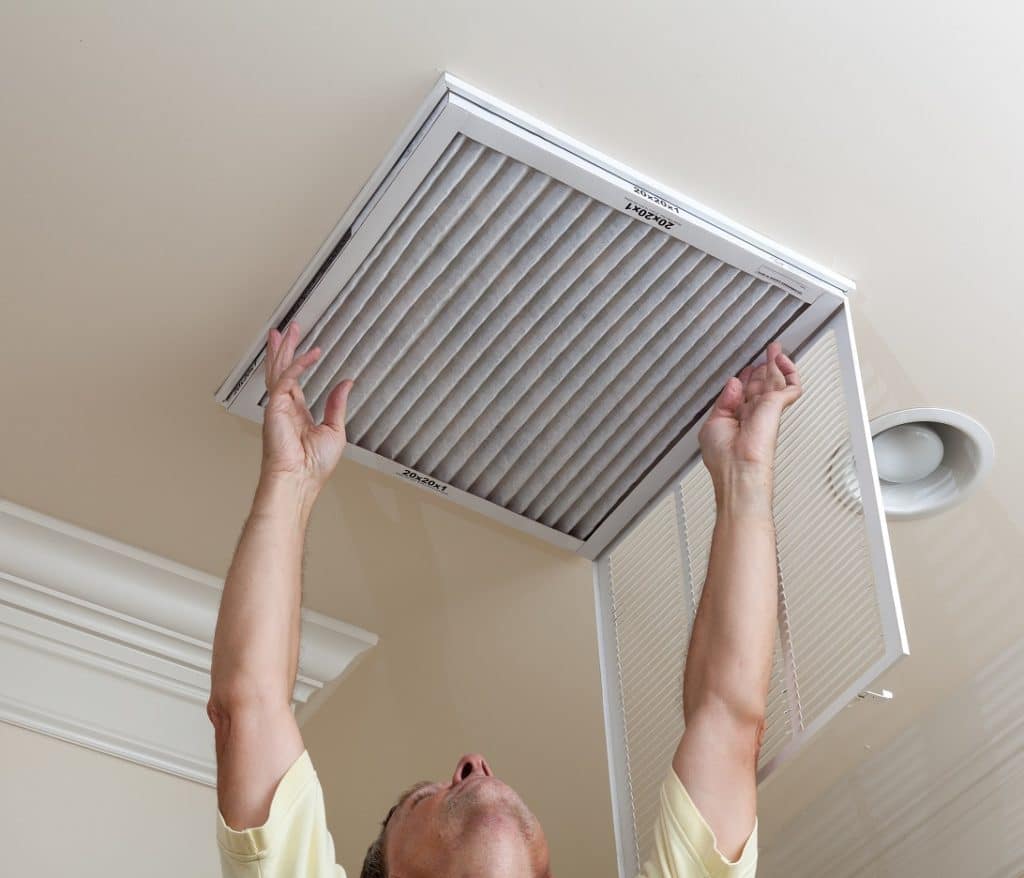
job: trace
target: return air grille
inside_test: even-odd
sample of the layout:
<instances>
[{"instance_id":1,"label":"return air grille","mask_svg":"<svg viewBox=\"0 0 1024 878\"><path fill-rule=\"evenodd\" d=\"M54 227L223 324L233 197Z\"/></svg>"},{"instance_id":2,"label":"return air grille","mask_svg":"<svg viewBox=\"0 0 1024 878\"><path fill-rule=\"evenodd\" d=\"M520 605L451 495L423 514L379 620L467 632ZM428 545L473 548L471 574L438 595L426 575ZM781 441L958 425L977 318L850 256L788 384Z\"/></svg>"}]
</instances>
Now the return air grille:
<instances>
[{"instance_id":1,"label":"return air grille","mask_svg":"<svg viewBox=\"0 0 1024 878\"><path fill-rule=\"evenodd\" d=\"M837 488L830 474L853 458L835 334L828 330L796 359L806 388L802 399L784 415L777 456L774 512L780 575L779 629L769 693L767 723L758 769L762 776L804 737L812 722L826 720L846 703L842 697L887 651L862 507ZM615 662L624 737L624 768L633 826L629 827L637 866L650 848L661 783L684 728L682 712L682 674L693 620L705 579L715 515L714 493L707 469L697 459L677 485L633 526L602 560L614 633Z\"/></svg>"},{"instance_id":2,"label":"return air grille","mask_svg":"<svg viewBox=\"0 0 1024 878\"><path fill-rule=\"evenodd\" d=\"M630 818L635 828L635 855L650 849L658 802L657 789L668 769L682 730L682 695L681 682L693 606L686 588L676 499L670 495L664 497L622 541L606 560L610 585L611 610L616 632L616 659L626 737L626 756L629 786Z\"/></svg>"},{"instance_id":3,"label":"return air grille","mask_svg":"<svg viewBox=\"0 0 1024 878\"><path fill-rule=\"evenodd\" d=\"M800 299L460 134L455 137L401 212L319 320L302 347L320 346L324 354L305 379L304 390L314 416L320 419L328 390L344 376L358 379L349 401L349 439L360 447L567 534L585 539L705 408L718 386L745 364L805 306Z\"/></svg>"}]
</instances>

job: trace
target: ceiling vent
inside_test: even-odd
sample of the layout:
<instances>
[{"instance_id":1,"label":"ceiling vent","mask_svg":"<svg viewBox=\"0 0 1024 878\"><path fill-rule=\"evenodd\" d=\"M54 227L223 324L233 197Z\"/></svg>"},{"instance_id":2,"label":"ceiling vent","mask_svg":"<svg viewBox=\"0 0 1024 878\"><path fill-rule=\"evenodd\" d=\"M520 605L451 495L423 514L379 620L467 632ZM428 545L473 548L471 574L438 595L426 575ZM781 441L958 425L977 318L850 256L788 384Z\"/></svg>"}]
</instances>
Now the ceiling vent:
<instances>
[{"instance_id":1,"label":"ceiling vent","mask_svg":"<svg viewBox=\"0 0 1024 878\"><path fill-rule=\"evenodd\" d=\"M906 650L846 301L852 283L808 262L450 76L445 76L216 395L230 411L261 422L265 395L263 368L267 330L296 320L305 332L299 351L319 345L323 356L302 378L307 402L319 419L330 387L345 376L357 379L348 407L348 457L590 558L595 562L609 752L621 874L635 875L647 838L656 789L682 729L680 670L703 577L715 508L698 452L698 427L721 386L777 337L806 373L808 392L786 417L780 440L777 503L782 596L769 728L762 763L763 777Z\"/></svg>"}]
</instances>

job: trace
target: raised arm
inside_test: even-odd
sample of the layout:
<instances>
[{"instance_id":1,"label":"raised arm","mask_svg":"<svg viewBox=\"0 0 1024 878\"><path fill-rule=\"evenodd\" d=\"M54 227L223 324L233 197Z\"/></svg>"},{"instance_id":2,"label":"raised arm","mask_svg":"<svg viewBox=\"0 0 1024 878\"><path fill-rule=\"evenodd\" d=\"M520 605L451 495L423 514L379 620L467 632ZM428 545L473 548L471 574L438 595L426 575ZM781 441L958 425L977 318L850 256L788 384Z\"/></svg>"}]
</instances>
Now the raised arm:
<instances>
[{"instance_id":1,"label":"raised arm","mask_svg":"<svg viewBox=\"0 0 1024 878\"><path fill-rule=\"evenodd\" d=\"M717 511L706 580L693 628L683 682L685 730L673 760L674 769L717 837L719 850L730 860L736 860L753 828L756 815L756 766L763 730L777 620L777 576L775 535L772 517L773 462L781 412L801 395L798 370L775 342L768 347L765 361L728 380L700 434L702 454L714 482Z\"/></svg>"},{"instance_id":2,"label":"raised arm","mask_svg":"<svg viewBox=\"0 0 1024 878\"><path fill-rule=\"evenodd\" d=\"M261 825L267 818L273 793L283 775L303 750L303 743L289 703L297 672L300 629L301 568L305 530L316 497L340 458L345 445L344 415L351 381L342 381L328 396L323 424L314 424L297 378L320 356L317 347L295 359L300 332L293 322L283 335L275 330L269 332L266 377L269 397L264 413L261 473L252 505L226 579L214 639L208 714L215 728L218 777L218 805L229 827L239 829Z\"/></svg>"}]
</instances>

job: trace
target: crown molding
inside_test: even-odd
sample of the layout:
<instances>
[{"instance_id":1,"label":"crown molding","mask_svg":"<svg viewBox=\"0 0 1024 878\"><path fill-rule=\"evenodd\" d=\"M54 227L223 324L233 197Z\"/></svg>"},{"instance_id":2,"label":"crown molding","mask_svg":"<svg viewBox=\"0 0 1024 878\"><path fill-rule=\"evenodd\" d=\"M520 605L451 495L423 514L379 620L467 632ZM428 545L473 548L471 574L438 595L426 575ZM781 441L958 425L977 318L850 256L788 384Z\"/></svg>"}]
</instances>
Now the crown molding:
<instances>
[{"instance_id":1,"label":"crown molding","mask_svg":"<svg viewBox=\"0 0 1024 878\"><path fill-rule=\"evenodd\" d=\"M0 500L0 668L0 720L66 740L208 785L215 784L214 736L206 716L213 633L224 580L6 501ZM300 660L292 705L301 724L312 714L358 657L377 642L377 636L339 620L303 608Z\"/></svg>"}]
</instances>

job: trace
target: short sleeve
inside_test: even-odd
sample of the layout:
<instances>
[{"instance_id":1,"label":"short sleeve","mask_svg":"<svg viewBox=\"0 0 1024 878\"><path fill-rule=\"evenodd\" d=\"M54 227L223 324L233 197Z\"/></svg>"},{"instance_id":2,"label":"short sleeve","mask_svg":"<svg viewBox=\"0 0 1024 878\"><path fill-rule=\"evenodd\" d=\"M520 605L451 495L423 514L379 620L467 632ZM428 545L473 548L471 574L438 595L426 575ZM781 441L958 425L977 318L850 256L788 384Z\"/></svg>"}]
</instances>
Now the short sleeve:
<instances>
[{"instance_id":1,"label":"short sleeve","mask_svg":"<svg viewBox=\"0 0 1024 878\"><path fill-rule=\"evenodd\" d=\"M719 851L714 833L696 807L674 769L670 768L660 790L660 805L655 830L654 848L642 871L640 878L754 878L757 864L757 820L737 861L731 862Z\"/></svg>"},{"instance_id":2,"label":"short sleeve","mask_svg":"<svg viewBox=\"0 0 1024 878\"><path fill-rule=\"evenodd\" d=\"M217 837L223 878L345 878L345 871L336 864L333 841L327 828L322 790L308 753L304 751L289 768L276 788L267 820L262 826L240 830L230 829L218 809Z\"/></svg>"}]
</instances>

